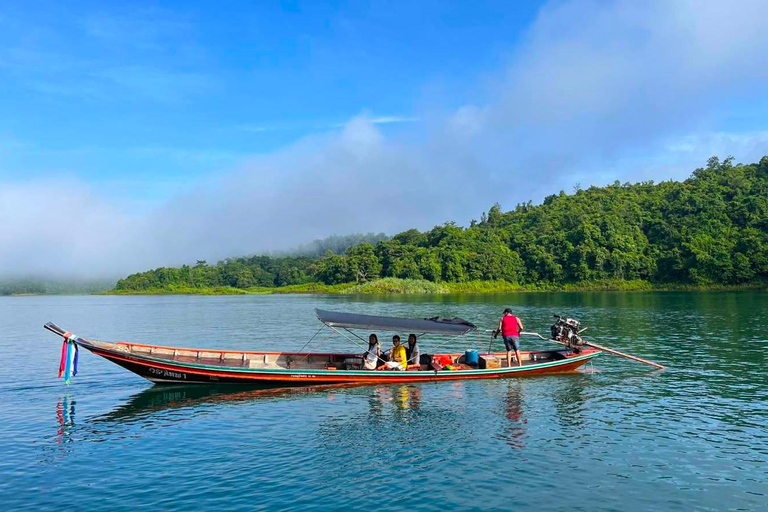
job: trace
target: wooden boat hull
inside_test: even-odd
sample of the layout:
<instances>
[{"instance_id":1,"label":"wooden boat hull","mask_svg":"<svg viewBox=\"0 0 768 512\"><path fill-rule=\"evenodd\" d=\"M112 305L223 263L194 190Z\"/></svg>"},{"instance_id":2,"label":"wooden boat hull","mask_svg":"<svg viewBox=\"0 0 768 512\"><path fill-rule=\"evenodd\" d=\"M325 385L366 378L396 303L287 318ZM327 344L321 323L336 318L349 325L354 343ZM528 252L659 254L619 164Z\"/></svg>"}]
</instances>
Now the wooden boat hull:
<instances>
[{"instance_id":1,"label":"wooden boat hull","mask_svg":"<svg viewBox=\"0 0 768 512\"><path fill-rule=\"evenodd\" d=\"M357 358L362 363L359 355L351 354L224 351L190 348L181 348L121 342L117 343L85 339L75 336L50 323L45 328L75 342L80 346L156 384L246 384L266 388L302 386L353 385L424 382L450 380L493 379L530 376L574 371L603 352L593 349L584 349L577 353L569 349L529 352L522 352L523 367L473 368L459 364L463 354L449 354L461 369L427 369L400 371L349 369L346 360ZM336 368L336 363L343 363L346 369ZM505 354L492 354L503 358Z\"/></svg>"},{"instance_id":2,"label":"wooden boat hull","mask_svg":"<svg viewBox=\"0 0 768 512\"><path fill-rule=\"evenodd\" d=\"M393 371L290 369L251 369L243 368L233 369L204 364L184 363L182 364L149 357L140 357L86 346L92 352L128 370L157 384L210 384L215 383L258 384L262 387L309 386L344 384L373 384L423 382L449 380L480 379L491 379L530 376L574 371L602 353L596 350L586 350L578 354L569 354L564 359L509 368L489 369L426 371Z\"/></svg>"}]
</instances>

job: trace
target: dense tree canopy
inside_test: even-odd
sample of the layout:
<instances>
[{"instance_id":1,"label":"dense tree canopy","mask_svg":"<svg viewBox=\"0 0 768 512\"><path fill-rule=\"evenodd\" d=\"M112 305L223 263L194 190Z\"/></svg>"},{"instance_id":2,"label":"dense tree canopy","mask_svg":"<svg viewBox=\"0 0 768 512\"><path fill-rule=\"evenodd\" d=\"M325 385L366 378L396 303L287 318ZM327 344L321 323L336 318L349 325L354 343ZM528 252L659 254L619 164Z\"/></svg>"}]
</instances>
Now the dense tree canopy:
<instances>
[{"instance_id":1,"label":"dense tree canopy","mask_svg":"<svg viewBox=\"0 0 768 512\"><path fill-rule=\"evenodd\" d=\"M461 282L479 280L502 280L519 284L544 283L557 284L614 279L642 279L656 283L741 284L768 277L768 157L753 165L734 165L731 157L721 162L716 156L684 182L618 184L547 196L541 205L521 204L507 213L497 204L467 229L450 222L423 233L414 228L373 244L367 241L349 247L342 255L329 251L321 257L258 257L229 259L211 267L200 261L195 267L161 268L130 276L118 282L117 290L140 290L176 284L187 286L273 287L317 281L329 284L364 281L380 277L421 278L437 282Z\"/></svg>"}]
</instances>

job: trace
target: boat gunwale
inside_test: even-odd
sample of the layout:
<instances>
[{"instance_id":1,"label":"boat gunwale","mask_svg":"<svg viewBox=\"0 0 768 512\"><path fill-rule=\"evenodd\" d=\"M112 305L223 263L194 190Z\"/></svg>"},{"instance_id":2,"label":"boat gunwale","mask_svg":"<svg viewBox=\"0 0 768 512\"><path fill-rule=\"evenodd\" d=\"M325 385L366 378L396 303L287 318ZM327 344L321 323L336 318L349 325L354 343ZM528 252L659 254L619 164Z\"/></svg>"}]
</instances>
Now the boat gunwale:
<instances>
[{"instance_id":1,"label":"boat gunwale","mask_svg":"<svg viewBox=\"0 0 768 512\"><path fill-rule=\"evenodd\" d=\"M112 342L100 340L95 340L83 338L79 338L78 343L82 342L124 346L136 346L157 349L225 354L279 355L292 356L319 356L362 357L360 353L334 352L301 352L267 351L227 350L187 347L181 347L162 345L155 345L122 341ZM560 349L554 348L552 349L520 351L521 355L554 352L568 352L568 349ZM492 355L498 357L505 357L506 352L479 352L479 356L488 355ZM464 355L464 352L435 352L431 355L437 354L444 355L459 356ZM594 350L598 349L585 349L585 351Z\"/></svg>"},{"instance_id":2,"label":"boat gunwale","mask_svg":"<svg viewBox=\"0 0 768 512\"><path fill-rule=\"evenodd\" d=\"M241 374L245 375L256 374L287 375L312 375L379 376L385 379L413 376L416 381L420 375L425 379L436 374L443 375L481 375L515 373L544 368L552 368L578 361L585 361L601 355L602 351L591 349L579 355L567 356L563 359L513 367L484 369L431 371L427 370L409 371L351 370L337 370L301 368L240 368L232 366L210 365L177 361L170 359L152 357L148 355L128 353L95 347L98 352L106 352L111 356L131 362L146 362L193 370L202 370Z\"/></svg>"},{"instance_id":3,"label":"boat gunwale","mask_svg":"<svg viewBox=\"0 0 768 512\"><path fill-rule=\"evenodd\" d=\"M242 354L265 355L299 355L303 356L308 355L326 354L351 357L360 356L359 354L349 353L321 353L299 352L263 351L231 350L209 349L203 348L180 347L161 345L155 345L149 344L128 342L124 341L112 342L96 340L89 340L81 338L80 340L124 346L134 346L160 349L184 351L213 353L226 354Z\"/></svg>"}]
</instances>

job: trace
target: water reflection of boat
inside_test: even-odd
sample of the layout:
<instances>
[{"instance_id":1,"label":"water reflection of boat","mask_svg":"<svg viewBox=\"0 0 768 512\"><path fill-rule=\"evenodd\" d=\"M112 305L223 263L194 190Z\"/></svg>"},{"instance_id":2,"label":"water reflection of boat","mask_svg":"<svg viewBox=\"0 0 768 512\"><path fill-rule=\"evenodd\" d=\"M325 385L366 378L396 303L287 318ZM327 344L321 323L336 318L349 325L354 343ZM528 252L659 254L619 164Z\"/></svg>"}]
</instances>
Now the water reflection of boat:
<instances>
[{"instance_id":1,"label":"water reflection of boat","mask_svg":"<svg viewBox=\"0 0 768 512\"><path fill-rule=\"evenodd\" d=\"M527 420L524 416L524 405L523 390L518 382L509 383L509 385L506 396L504 400L505 408L505 414L508 424L503 430L503 436L509 446L515 449L521 449L525 447L524 438L526 431Z\"/></svg>"},{"instance_id":2,"label":"water reflection of boat","mask_svg":"<svg viewBox=\"0 0 768 512\"><path fill-rule=\"evenodd\" d=\"M71 430L74 425L75 415L75 406L76 402L67 395L65 395L59 399L56 408L56 414L59 427L57 431L57 442L62 443L67 443L71 442Z\"/></svg>"},{"instance_id":3,"label":"water reflection of boat","mask_svg":"<svg viewBox=\"0 0 768 512\"><path fill-rule=\"evenodd\" d=\"M155 383L257 384L263 387L277 387L338 384L385 384L451 380L504 378L573 371L602 352L596 349L567 347L557 350L522 352L522 365L508 367L501 353L476 354L479 364L474 364L466 354L444 353L436 357L424 355L420 365L410 365L406 371L361 370L363 360L360 354L336 353L301 353L230 351L182 348L121 342L115 343L79 338L51 323L45 325L48 330ZM360 339L352 330L404 332L450 336L462 336L477 330L475 325L460 319L413 319L352 314L317 310L317 316L324 325L340 335L342 330ZM357 343L353 337L346 337L350 342Z\"/></svg>"},{"instance_id":4,"label":"water reflection of boat","mask_svg":"<svg viewBox=\"0 0 768 512\"><path fill-rule=\"evenodd\" d=\"M394 404L396 409L401 411L410 410L418 410L421 406L422 388L420 386L401 384L390 386L382 386L376 389L375 397L379 404L383 405L390 402Z\"/></svg>"},{"instance_id":5,"label":"water reflection of boat","mask_svg":"<svg viewBox=\"0 0 768 512\"><path fill-rule=\"evenodd\" d=\"M593 385L594 381L590 379L588 375L582 374L573 374L568 380L568 388L558 393L553 393L552 396L557 413L557 418L562 424L565 429L572 431L577 431L586 427L586 419L584 415L584 411L590 396L589 388Z\"/></svg>"},{"instance_id":6,"label":"water reflection of boat","mask_svg":"<svg viewBox=\"0 0 768 512\"><path fill-rule=\"evenodd\" d=\"M206 386L194 385L180 385L178 386L165 386L146 389L134 395L124 404L97 419L96 421L124 421L172 409L194 408L208 404L222 404L243 403L261 399L293 397L315 394L325 389L332 389L338 386L329 386L321 388L313 387L299 387L262 389L251 386L225 385L210 385Z\"/></svg>"}]
</instances>

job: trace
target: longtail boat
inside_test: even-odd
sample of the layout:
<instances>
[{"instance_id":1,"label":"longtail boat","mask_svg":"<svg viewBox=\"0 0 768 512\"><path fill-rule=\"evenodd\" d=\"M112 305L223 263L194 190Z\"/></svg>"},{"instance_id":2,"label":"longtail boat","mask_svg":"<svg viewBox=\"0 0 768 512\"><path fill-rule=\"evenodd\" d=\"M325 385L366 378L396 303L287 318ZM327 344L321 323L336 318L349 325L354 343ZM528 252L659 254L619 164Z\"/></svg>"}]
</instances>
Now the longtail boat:
<instances>
[{"instance_id":1,"label":"longtail boat","mask_svg":"<svg viewBox=\"0 0 768 512\"><path fill-rule=\"evenodd\" d=\"M198 383L202 384L221 383L252 384L262 387L311 386L349 384L405 383L450 380L507 378L574 371L603 352L587 346L568 346L555 350L521 351L522 365L507 366L506 353L436 352L422 354L420 364L405 370L383 369L363 370L363 353L288 352L262 352L187 348L124 342L109 342L83 338L66 331L49 321L45 328L63 337L66 345L81 347L157 384ZM362 339L353 330L400 332L437 335L443 337L463 336L477 331L477 327L465 320L440 318L420 319L389 317L316 310L317 317L327 328L357 344ZM65 358L63 354L60 374L64 372Z\"/></svg>"}]
</instances>

